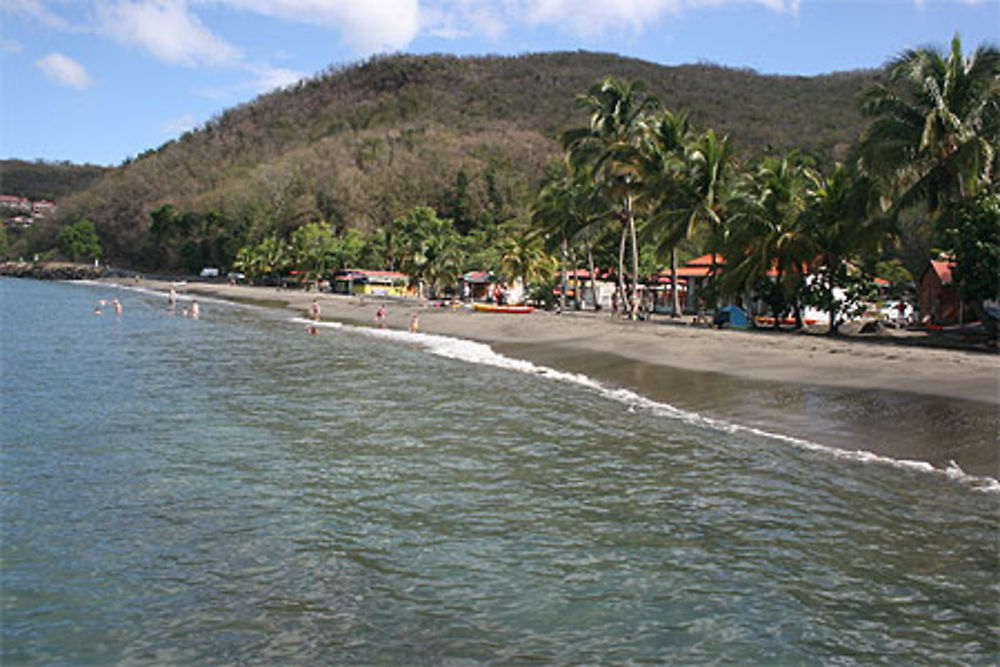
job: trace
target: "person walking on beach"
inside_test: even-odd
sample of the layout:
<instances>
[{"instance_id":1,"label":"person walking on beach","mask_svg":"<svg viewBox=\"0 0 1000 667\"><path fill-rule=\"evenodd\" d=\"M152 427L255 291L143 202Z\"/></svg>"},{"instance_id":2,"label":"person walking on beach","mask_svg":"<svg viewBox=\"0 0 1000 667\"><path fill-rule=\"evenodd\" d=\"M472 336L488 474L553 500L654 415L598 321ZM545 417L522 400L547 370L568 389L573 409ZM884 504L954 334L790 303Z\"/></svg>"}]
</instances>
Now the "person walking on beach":
<instances>
[{"instance_id":1,"label":"person walking on beach","mask_svg":"<svg viewBox=\"0 0 1000 667\"><path fill-rule=\"evenodd\" d=\"M417 333L419 329L419 314L414 314L411 320L409 328L410 333Z\"/></svg>"},{"instance_id":2,"label":"person walking on beach","mask_svg":"<svg viewBox=\"0 0 1000 667\"><path fill-rule=\"evenodd\" d=\"M376 320L380 329L384 327L384 322L387 312L385 305L384 305L380 305L376 312Z\"/></svg>"},{"instance_id":3,"label":"person walking on beach","mask_svg":"<svg viewBox=\"0 0 1000 667\"><path fill-rule=\"evenodd\" d=\"M310 313L311 318L315 321L319 321L321 318L321 308L319 303L317 299L313 299L311 306Z\"/></svg>"}]
</instances>

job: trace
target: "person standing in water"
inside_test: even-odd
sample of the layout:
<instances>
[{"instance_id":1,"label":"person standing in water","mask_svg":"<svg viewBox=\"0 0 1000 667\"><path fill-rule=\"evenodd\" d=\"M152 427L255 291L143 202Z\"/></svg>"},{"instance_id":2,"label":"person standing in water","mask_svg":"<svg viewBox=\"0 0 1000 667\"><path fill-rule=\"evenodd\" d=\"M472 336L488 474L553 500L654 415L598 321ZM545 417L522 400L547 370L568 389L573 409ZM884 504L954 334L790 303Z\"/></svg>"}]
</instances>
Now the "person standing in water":
<instances>
[{"instance_id":1,"label":"person standing in water","mask_svg":"<svg viewBox=\"0 0 1000 667\"><path fill-rule=\"evenodd\" d=\"M168 298L168 308L174 308L176 304L177 295L175 289L172 284L169 289Z\"/></svg>"},{"instance_id":2,"label":"person standing in water","mask_svg":"<svg viewBox=\"0 0 1000 667\"><path fill-rule=\"evenodd\" d=\"M318 322L321 318L321 308L319 303L317 299L313 299L311 306L310 313L311 319Z\"/></svg>"},{"instance_id":3,"label":"person standing in water","mask_svg":"<svg viewBox=\"0 0 1000 667\"><path fill-rule=\"evenodd\" d=\"M200 311L198 303L196 300L192 300L191 306L190 307L190 311L192 319L198 319Z\"/></svg>"},{"instance_id":4,"label":"person standing in water","mask_svg":"<svg viewBox=\"0 0 1000 667\"><path fill-rule=\"evenodd\" d=\"M115 314L120 316L122 313L122 306L119 300L116 297L112 302Z\"/></svg>"}]
</instances>

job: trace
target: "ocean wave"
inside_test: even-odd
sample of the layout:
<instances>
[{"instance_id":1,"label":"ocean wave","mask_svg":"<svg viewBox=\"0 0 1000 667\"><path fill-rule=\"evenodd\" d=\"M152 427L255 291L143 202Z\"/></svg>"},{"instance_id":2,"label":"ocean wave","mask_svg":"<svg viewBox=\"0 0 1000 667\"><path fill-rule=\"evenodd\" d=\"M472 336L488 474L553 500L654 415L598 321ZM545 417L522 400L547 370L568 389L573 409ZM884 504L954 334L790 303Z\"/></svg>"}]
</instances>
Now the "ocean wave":
<instances>
[{"instance_id":1,"label":"ocean wave","mask_svg":"<svg viewBox=\"0 0 1000 667\"><path fill-rule=\"evenodd\" d=\"M415 333L399 330L349 326L345 329L384 339L405 341L419 345L437 356L534 375L587 388L624 405L631 411L642 409L661 417L681 421L690 425L730 434L748 434L780 442L842 460L887 465L906 470L943 476L977 491L1000 493L1000 481L990 477L972 475L964 472L953 460L947 468L938 468L925 461L892 458L865 450L848 450L713 417L647 398L629 389L608 386L586 375L558 370L500 354L486 344L464 339L436 334Z\"/></svg>"}]
</instances>

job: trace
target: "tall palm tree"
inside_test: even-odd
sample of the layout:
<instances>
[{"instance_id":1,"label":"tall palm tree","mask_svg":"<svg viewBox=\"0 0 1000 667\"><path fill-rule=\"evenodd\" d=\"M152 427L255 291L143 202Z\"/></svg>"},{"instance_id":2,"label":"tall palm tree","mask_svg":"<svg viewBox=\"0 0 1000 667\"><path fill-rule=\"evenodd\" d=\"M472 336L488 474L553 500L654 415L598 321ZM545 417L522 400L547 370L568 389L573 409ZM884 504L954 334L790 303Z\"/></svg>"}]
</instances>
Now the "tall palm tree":
<instances>
[{"instance_id":1,"label":"tall palm tree","mask_svg":"<svg viewBox=\"0 0 1000 667\"><path fill-rule=\"evenodd\" d=\"M649 123L647 136L642 149L642 165L650 213L643 230L645 236L654 243L655 254L661 258L669 254L671 273L671 297L673 316L679 315L680 310L677 286L677 245L688 233L687 203L692 199L687 173L686 151L693 140L693 132L687 111L676 112L666 109Z\"/></svg>"},{"instance_id":2,"label":"tall palm tree","mask_svg":"<svg viewBox=\"0 0 1000 667\"><path fill-rule=\"evenodd\" d=\"M859 143L861 163L866 173L887 181L896 211L919 201L925 201L931 214L936 216L946 203L979 192L982 187L995 184L998 165L997 147L1000 143L1000 49L981 45L971 56L963 57L960 38L956 33L947 55L931 48L909 49L887 65L888 85L876 84L864 92L862 99L862 112L873 119Z\"/></svg>"},{"instance_id":3,"label":"tall palm tree","mask_svg":"<svg viewBox=\"0 0 1000 667\"><path fill-rule=\"evenodd\" d=\"M630 317L636 317L638 306L638 270L639 258L635 219L635 196L641 185L639 169L639 147L645 129L644 116L659 105L656 98L645 94L645 85L640 81L626 83L611 76L591 87L587 94L578 98L578 105L590 112L589 126L568 131L563 135L563 147L569 151L572 166L588 166L597 183L609 191L609 199L617 201L622 222L622 250L619 261L619 288L623 289L622 278L624 271L624 247L627 237L631 253L631 291L629 299Z\"/></svg>"}]
</instances>

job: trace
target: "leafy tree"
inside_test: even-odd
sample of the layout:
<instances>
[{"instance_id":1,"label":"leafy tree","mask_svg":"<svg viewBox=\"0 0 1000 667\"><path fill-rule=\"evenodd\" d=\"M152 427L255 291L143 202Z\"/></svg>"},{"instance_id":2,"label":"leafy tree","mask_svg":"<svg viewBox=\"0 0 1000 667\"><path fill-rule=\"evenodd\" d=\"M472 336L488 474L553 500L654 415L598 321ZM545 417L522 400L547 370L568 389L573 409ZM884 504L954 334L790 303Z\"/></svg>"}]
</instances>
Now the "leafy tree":
<instances>
[{"instance_id":1,"label":"leafy tree","mask_svg":"<svg viewBox=\"0 0 1000 667\"><path fill-rule=\"evenodd\" d=\"M88 220L81 220L64 228L59 232L58 246L61 253L72 261L99 259L102 255L101 245L93 223Z\"/></svg>"},{"instance_id":2,"label":"leafy tree","mask_svg":"<svg viewBox=\"0 0 1000 667\"><path fill-rule=\"evenodd\" d=\"M994 180L997 167L997 148L1000 143L1000 49L981 45L970 57L963 57L960 38L955 35L948 55L929 48L908 50L890 63L887 69L889 85L874 84L862 96L862 113L873 119L859 142L861 163L867 174L886 180L896 209L900 209L921 201L926 202L932 216L938 215L947 203L978 192Z\"/></svg>"},{"instance_id":3,"label":"leafy tree","mask_svg":"<svg viewBox=\"0 0 1000 667\"><path fill-rule=\"evenodd\" d=\"M864 296L867 289L864 278L849 262L854 259L875 255L895 234L895 228L890 217L882 213L878 205L879 191L869 177L840 166L828 177L820 177L812 189L805 220L816 254L811 266L812 277L805 287L803 301L827 311L829 316L829 334L836 334L838 329L838 315L847 310Z\"/></svg>"},{"instance_id":4,"label":"leafy tree","mask_svg":"<svg viewBox=\"0 0 1000 667\"><path fill-rule=\"evenodd\" d=\"M435 291L444 283L451 284L456 281L462 261L461 247L451 219L438 217L435 211L428 207L415 207L404 216L394 221L393 228L401 269L409 275L417 287L420 298L424 297L427 284Z\"/></svg>"},{"instance_id":5,"label":"leafy tree","mask_svg":"<svg viewBox=\"0 0 1000 667\"><path fill-rule=\"evenodd\" d=\"M984 307L984 300L1000 301L1000 194L988 192L975 197L965 199L953 206L939 221L939 230L945 251L955 260L955 266L952 273L962 298L967 301L975 314L986 327L991 340L996 341L998 334L997 319Z\"/></svg>"},{"instance_id":6,"label":"leafy tree","mask_svg":"<svg viewBox=\"0 0 1000 667\"><path fill-rule=\"evenodd\" d=\"M11 247L7 230L5 226L0 226L0 260L6 260L10 258L12 254L11 251Z\"/></svg>"},{"instance_id":7,"label":"leafy tree","mask_svg":"<svg viewBox=\"0 0 1000 667\"><path fill-rule=\"evenodd\" d=\"M298 270L303 271L303 279L318 285L319 281L328 276L336 265L335 260L336 242L333 230L327 223L308 223L292 232L290 245L291 257L291 262Z\"/></svg>"},{"instance_id":8,"label":"leafy tree","mask_svg":"<svg viewBox=\"0 0 1000 667\"><path fill-rule=\"evenodd\" d=\"M771 308L777 329L780 319L796 301L805 276L805 268L814 258L816 250L803 216L809 202L810 187L818 177L795 152L783 157L765 157L754 171L745 178L740 188L741 194L733 211L731 236L727 241L727 269L722 279L725 290L735 293L757 290Z\"/></svg>"}]
</instances>

